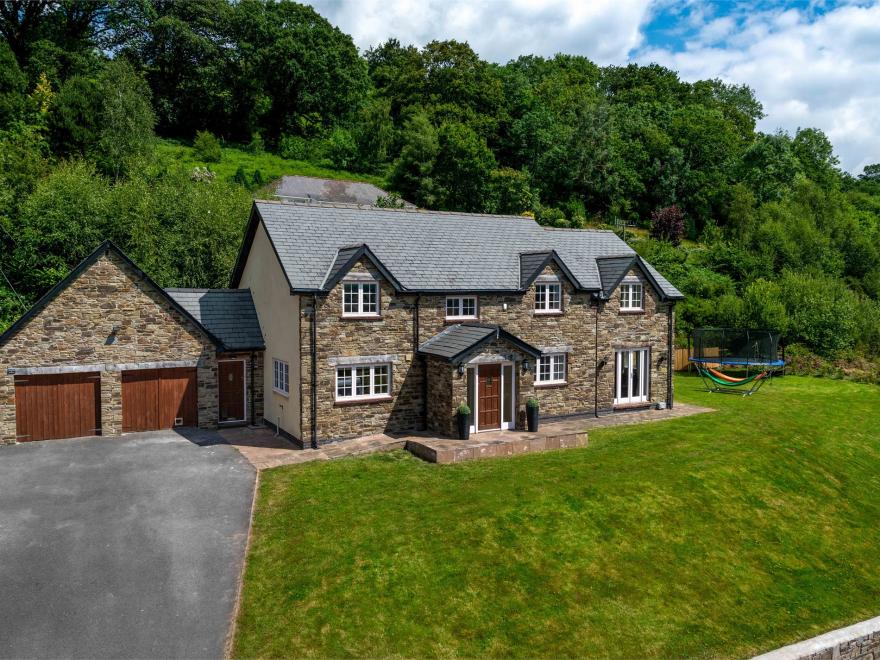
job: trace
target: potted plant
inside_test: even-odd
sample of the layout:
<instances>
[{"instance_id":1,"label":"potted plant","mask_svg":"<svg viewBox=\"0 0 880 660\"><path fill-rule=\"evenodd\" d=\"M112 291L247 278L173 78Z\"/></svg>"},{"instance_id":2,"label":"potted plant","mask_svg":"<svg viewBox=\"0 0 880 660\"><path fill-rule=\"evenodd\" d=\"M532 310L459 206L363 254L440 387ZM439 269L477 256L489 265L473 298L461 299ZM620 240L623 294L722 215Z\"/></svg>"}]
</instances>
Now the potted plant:
<instances>
[{"instance_id":1,"label":"potted plant","mask_svg":"<svg viewBox=\"0 0 880 660\"><path fill-rule=\"evenodd\" d=\"M527 401L527 427L529 432L535 432L538 430L539 422L539 402L534 398L529 398Z\"/></svg>"},{"instance_id":2,"label":"potted plant","mask_svg":"<svg viewBox=\"0 0 880 660\"><path fill-rule=\"evenodd\" d=\"M458 435L459 439L466 440L469 438L470 428L471 409L467 404L463 403L457 408L456 415Z\"/></svg>"}]
</instances>

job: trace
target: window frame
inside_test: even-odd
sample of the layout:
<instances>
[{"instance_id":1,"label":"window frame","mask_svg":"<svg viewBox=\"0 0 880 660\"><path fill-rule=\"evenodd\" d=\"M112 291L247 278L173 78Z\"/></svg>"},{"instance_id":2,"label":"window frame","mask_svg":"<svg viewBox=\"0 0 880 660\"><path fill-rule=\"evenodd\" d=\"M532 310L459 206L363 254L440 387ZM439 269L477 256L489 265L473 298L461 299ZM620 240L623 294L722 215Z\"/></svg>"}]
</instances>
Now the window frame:
<instances>
[{"instance_id":1,"label":"window frame","mask_svg":"<svg viewBox=\"0 0 880 660\"><path fill-rule=\"evenodd\" d=\"M562 282L539 282L535 284L534 314L538 315L547 315L560 314L563 312L562 301ZM555 288L558 292L557 299L557 307L551 307L551 288ZM543 295L540 293L543 288Z\"/></svg>"},{"instance_id":2,"label":"window frame","mask_svg":"<svg viewBox=\"0 0 880 660\"><path fill-rule=\"evenodd\" d=\"M381 317L381 290L378 282L372 281L346 280L342 282L342 318L376 318ZM364 311L365 305L365 287L375 287L375 311ZM348 287L356 287L356 303L357 311L352 312L346 310L347 303Z\"/></svg>"},{"instance_id":3,"label":"window frame","mask_svg":"<svg viewBox=\"0 0 880 660\"><path fill-rule=\"evenodd\" d=\"M620 306L620 311L631 312L639 312L644 311L644 300L645 288L642 282L638 281L633 281L629 282L623 282L620 286L620 296L619 300ZM639 306L632 306L633 294L637 290L639 294Z\"/></svg>"},{"instance_id":4,"label":"window frame","mask_svg":"<svg viewBox=\"0 0 880 660\"><path fill-rule=\"evenodd\" d=\"M544 353L536 360L535 379L535 387L543 386L562 385L567 384L568 364L568 354L564 352L556 353ZM543 379L541 375L542 369L542 363L547 360L549 379ZM557 372L561 362L561 378L557 378Z\"/></svg>"},{"instance_id":5,"label":"window frame","mask_svg":"<svg viewBox=\"0 0 880 660\"><path fill-rule=\"evenodd\" d=\"M273 383L272 388L274 392L289 397L290 392L289 387L289 362L273 357Z\"/></svg>"},{"instance_id":6,"label":"window frame","mask_svg":"<svg viewBox=\"0 0 880 660\"><path fill-rule=\"evenodd\" d=\"M624 348L615 350L614 365L614 383L613 406L645 405L651 401L651 364L650 349L645 347L640 348ZM639 369L638 376L639 394L634 396L632 392L633 387L632 364L634 354L638 355ZM627 381L626 385L627 396L621 396L623 381L621 377L624 368L623 361L623 354L627 354Z\"/></svg>"},{"instance_id":7,"label":"window frame","mask_svg":"<svg viewBox=\"0 0 880 660\"><path fill-rule=\"evenodd\" d=\"M335 368L334 387L334 400L338 403L363 402L387 400L392 398L392 376L393 372L391 363L339 365ZM358 379L364 376L357 372L367 370L369 392L365 394L357 394L358 386ZM348 388L352 393L348 395L340 394L340 384L341 372L349 372L348 378L349 382ZM384 385L385 392L377 392L377 372L384 368L385 382L378 385Z\"/></svg>"},{"instance_id":8,"label":"window frame","mask_svg":"<svg viewBox=\"0 0 880 660\"><path fill-rule=\"evenodd\" d=\"M448 321L471 320L477 320L479 317L479 302L477 296L463 295L447 296L445 300L444 311L444 318ZM464 300L473 301L473 314L464 314ZM450 301L458 301L457 308L457 314L449 315L449 307Z\"/></svg>"}]
</instances>

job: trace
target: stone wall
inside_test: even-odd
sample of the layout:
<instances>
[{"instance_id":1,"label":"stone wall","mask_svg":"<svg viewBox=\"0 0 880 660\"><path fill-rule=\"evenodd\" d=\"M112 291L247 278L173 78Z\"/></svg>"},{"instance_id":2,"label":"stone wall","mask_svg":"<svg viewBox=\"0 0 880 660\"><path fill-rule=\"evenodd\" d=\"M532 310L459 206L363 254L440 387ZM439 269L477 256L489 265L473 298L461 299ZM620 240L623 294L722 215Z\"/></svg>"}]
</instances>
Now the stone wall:
<instances>
[{"instance_id":1,"label":"stone wall","mask_svg":"<svg viewBox=\"0 0 880 660\"><path fill-rule=\"evenodd\" d=\"M442 434L453 436L457 433L455 418L455 412L458 406L462 401L466 401L466 390L463 397L461 390L462 378L458 373L454 373L454 367L448 362L435 356L428 356L425 360L427 372L427 427Z\"/></svg>"},{"instance_id":2,"label":"stone wall","mask_svg":"<svg viewBox=\"0 0 880 660\"><path fill-rule=\"evenodd\" d=\"M376 319L342 318L342 282L327 295L317 298L317 439L319 444L334 440L377 433L419 429L423 425L422 392L423 362L415 357L413 348L414 296L396 296L392 287L365 259L352 268L351 273L363 275L368 273L379 282L380 317ZM358 356L367 357L391 354L391 396L383 400L366 402L335 402L336 369L332 359ZM301 334L302 379L301 385L303 443L308 446L311 438L310 389L311 367L310 342L312 301L306 298L302 303Z\"/></svg>"},{"instance_id":3,"label":"stone wall","mask_svg":"<svg viewBox=\"0 0 880 660\"><path fill-rule=\"evenodd\" d=\"M635 268L626 277L636 277L643 283L643 312L620 311L619 295L615 295L600 307L598 313L598 348L599 362L605 360L605 364L598 374L598 408L600 412L612 410L614 406L615 368L615 349L630 348L647 348L651 367L650 388L650 402L667 401L667 371L672 368L671 357L668 353L667 334L669 304L661 302L649 281Z\"/></svg>"},{"instance_id":4,"label":"stone wall","mask_svg":"<svg viewBox=\"0 0 880 660\"><path fill-rule=\"evenodd\" d=\"M755 660L877 660L880 656L880 616L844 628L838 629L801 642L786 646L756 657Z\"/></svg>"},{"instance_id":5,"label":"stone wall","mask_svg":"<svg viewBox=\"0 0 880 660\"><path fill-rule=\"evenodd\" d=\"M414 309L418 300L418 344L423 343L451 324L445 320L445 295L395 296L393 288L364 260L351 271L360 274L370 273L380 284L380 320L342 319L342 285L338 285L327 296L317 297L317 411L319 443L376 432L413 430L428 427L451 435L455 429L454 411L460 402L466 400L466 379L447 363L443 373L437 360L421 361L413 352ZM651 366L651 402L666 401L667 360L658 360L667 350L667 304L660 303L650 284L636 272L645 285L644 313L621 313L617 296L602 306L592 303L590 294L577 292L553 264L541 276L557 276L562 284L562 314L543 315L534 313L534 285L522 295L486 295L478 297L478 322L496 324L539 349L564 348L567 355L567 379L565 385L539 386L534 381L534 367L524 375L517 363L517 427L522 428L525 422L525 401L533 395L540 401L542 418L591 413L595 407L605 413L614 407L614 348L650 348ZM394 355L391 400L365 403L335 403L335 357ZM310 382L311 374L310 337L311 298L302 297L300 329L301 387L303 442L309 445L311 416ZM438 399L433 377L452 379L452 397ZM599 374L599 386L596 390L596 333L598 320L599 358L608 361ZM425 368L429 371L427 404L422 403Z\"/></svg>"},{"instance_id":6,"label":"stone wall","mask_svg":"<svg viewBox=\"0 0 880 660\"><path fill-rule=\"evenodd\" d=\"M102 435L116 435L122 431L121 375L116 365L164 362L184 362L198 365L198 391L199 425L210 429L217 425L216 358L214 346L194 324L175 310L160 293L111 251L101 257L63 291L0 348L0 443L14 442L16 437L14 380L7 370L19 368L61 368L94 365L101 374L101 395Z\"/></svg>"}]
</instances>

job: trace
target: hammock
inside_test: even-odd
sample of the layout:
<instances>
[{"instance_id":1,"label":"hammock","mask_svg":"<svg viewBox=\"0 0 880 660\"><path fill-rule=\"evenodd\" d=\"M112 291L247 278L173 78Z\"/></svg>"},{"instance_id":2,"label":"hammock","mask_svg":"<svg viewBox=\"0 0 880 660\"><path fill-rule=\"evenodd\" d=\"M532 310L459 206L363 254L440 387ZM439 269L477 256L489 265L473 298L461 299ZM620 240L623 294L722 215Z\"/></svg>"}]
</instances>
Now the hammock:
<instances>
[{"instance_id":1,"label":"hammock","mask_svg":"<svg viewBox=\"0 0 880 660\"><path fill-rule=\"evenodd\" d=\"M742 393L744 397L752 394L757 391L766 379L771 376L772 372L768 371L759 372L747 377L738 378L724 374L712 368L706 367L699 363L695 363L699 374L703 378L704 382L708 381L714 384L714 387L709 387L707 382L707 389L718 392L727 390L722 388L735 388L749 386L751 387Z\"/></svg>"}]
</instances>

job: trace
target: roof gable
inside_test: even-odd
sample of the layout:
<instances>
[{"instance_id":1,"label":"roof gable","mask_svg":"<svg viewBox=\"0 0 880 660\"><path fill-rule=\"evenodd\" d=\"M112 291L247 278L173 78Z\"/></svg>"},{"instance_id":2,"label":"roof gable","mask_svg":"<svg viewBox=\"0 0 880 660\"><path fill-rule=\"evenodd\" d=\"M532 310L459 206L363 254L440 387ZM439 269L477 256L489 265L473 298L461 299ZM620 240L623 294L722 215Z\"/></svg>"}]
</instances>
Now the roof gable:
<instances>
[{"instance_id":1,"label":"roof gable","mask_svg":"<svg viewBox=\"0 0 880 660\"><path fill-rule=\"evenodd\" d=\"M393 275L372 252L366 244L362 244L339 249L321 288L326 291L330 290L362 259L369 261L393 287L397 292L404 289Z\"/></svg>"},{"instance_id":2,"label":"roof gable","mask_svg":"<svg viewBox=\"0 0 880 660\"><path fill-rule=\"evenodd\" d=\"M221 340L209 331L196 319L143 271L119 248L111 241L105 240L90 254L85 258L65 277L47 292L43 296L0 336L0 347L11 339L85 272L102 257L111 253L119 258L153 289L176 311L183 317L190 321L196 329L204 334L218 349L223 347Z\"/></svg>"},{"instance_id":3,"label":"roof gable","mask_svg":"<svg viewBox=\"0 0 880 660\"><path fill-rule=\"evenodd\" d=\"M606 300L610 299L614 292L629 272L634 268L639 270L652 286L662 301L683 299L682 295L663 278L662 284L658 279L659 273L638 255L636 254L626 256L600 257L596 259L602 285L601 293L602 299Z\"/></svg>"},{"instance_id":4,"label":"roof gable","mask_svg":"<svg viewBox=\"0 0 880 660\"><path fill-rule=\"evenodd\" d=\"M547 252L520 253L520 288L523 290L527 289L544 270L548 265L553 264L559 268L574 287L579 289L583 288L563 261L559 257L555 250L545 251Z\"/></svg>"}]
</instances>

